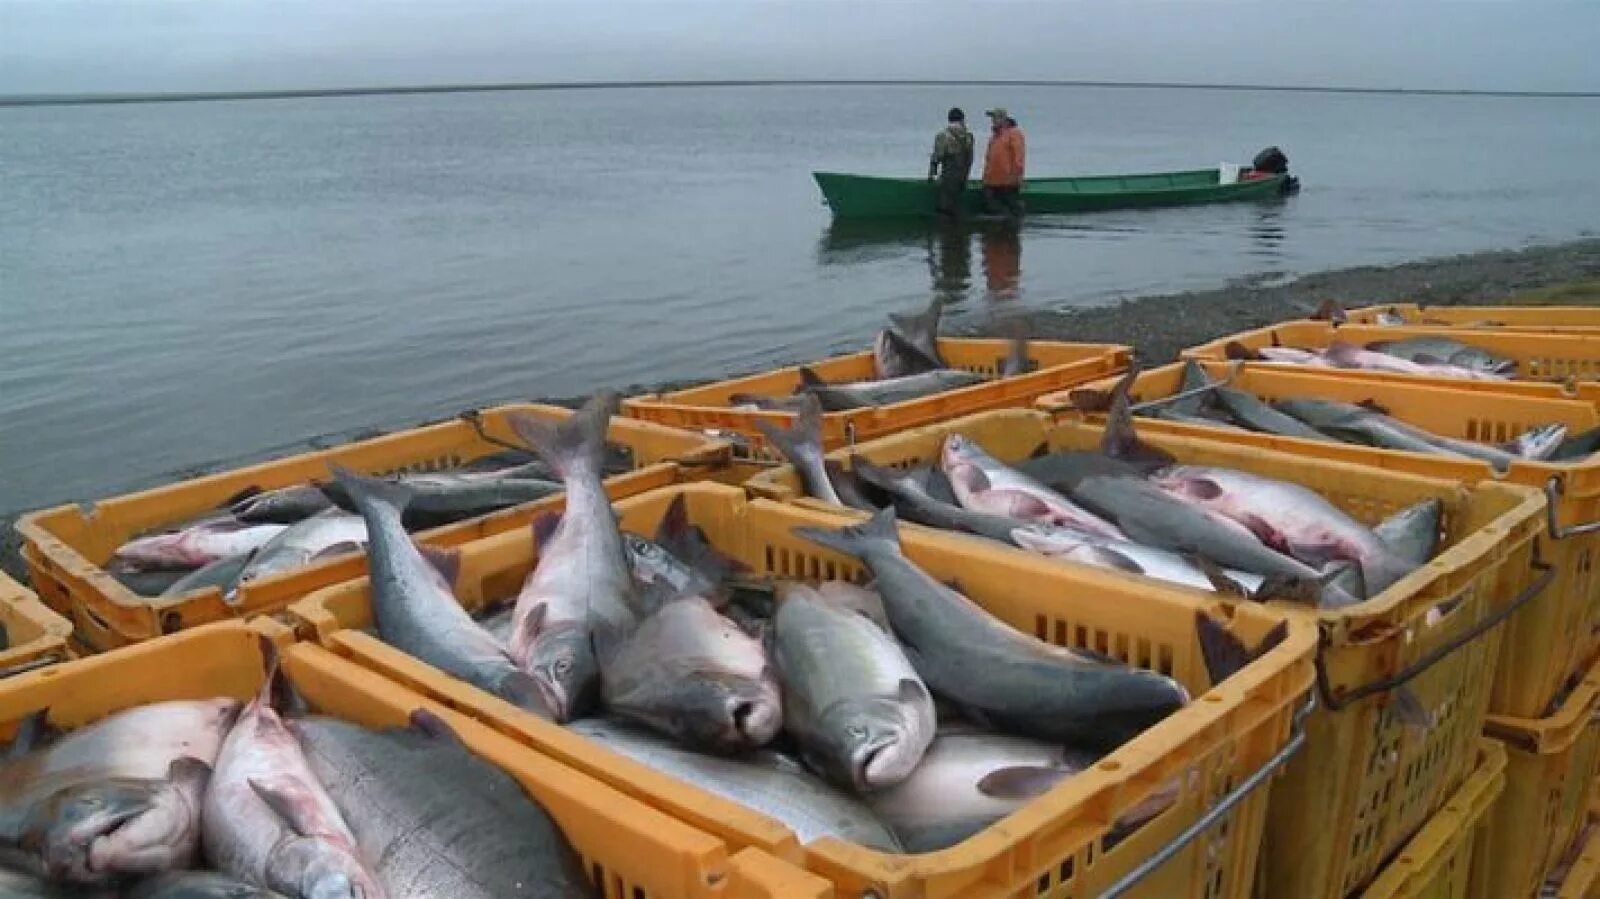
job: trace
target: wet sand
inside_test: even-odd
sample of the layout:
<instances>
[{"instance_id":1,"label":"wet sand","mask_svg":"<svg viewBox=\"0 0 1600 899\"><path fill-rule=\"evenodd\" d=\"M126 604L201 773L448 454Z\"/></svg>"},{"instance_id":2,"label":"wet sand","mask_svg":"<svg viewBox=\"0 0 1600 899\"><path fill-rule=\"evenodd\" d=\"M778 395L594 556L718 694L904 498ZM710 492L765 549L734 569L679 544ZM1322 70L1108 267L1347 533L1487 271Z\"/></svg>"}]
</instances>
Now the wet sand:
<instances>
[{"instance_id":1,"label":"wet sand","mask_svg":"<svg viewBox=\"0 0 1600 899\"><path fill-rule=\"evenodd\" d=\"M1227 334L1313 313L1325 300L1334 299L1351 308L1391 302L1417 302L1434 305L1499 304L1539 304L1600 305L1600 238L1522 250L1470 254L1384 267L1360 267L1317 273L1283 283L1241 283L1214 290L1131 298L1113 307L1029 312L1021 315L1034 338L1131 344L1146 365L1169 362L1184 348ZM347 433L321 436L249 458L229 459L176 472L168 480L177 480L269 458L376 435L371 429L354 426ZM16 576L23 572L16 535L7 519L0 534L0 568ZM639 385L632 393L672 389L689 384ZM582 398L555 398L542 401L576 406ZM147 489L155 484L128 484L127 490ZM983 334L981 327L960 333Z\"/></svg>"}]
</instances>

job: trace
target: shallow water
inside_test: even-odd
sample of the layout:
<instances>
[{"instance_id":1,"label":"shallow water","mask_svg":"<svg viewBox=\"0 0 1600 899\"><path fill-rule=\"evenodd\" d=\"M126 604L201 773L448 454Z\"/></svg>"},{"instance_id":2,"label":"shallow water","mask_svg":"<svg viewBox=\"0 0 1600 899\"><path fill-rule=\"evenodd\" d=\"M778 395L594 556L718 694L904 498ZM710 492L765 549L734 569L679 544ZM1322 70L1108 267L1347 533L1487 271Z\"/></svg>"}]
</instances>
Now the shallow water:
<instances>
[{"instance_id":1,"label":"shallow water","mask_svg":"<svg viewBox=\"0 0 1600 899\"><path fill-rule=\"evenodd\" d=\"M1076 88L791 88L560 91L0 110L0 407L0 513L144 486L188 468L360 428L396 426L492 402L759 369L862 345L886 312L921 305L935 291L954 301L957 322L973 323L1011 307L1099 304L1125 296L1576 237L1600 222L1600 106L1593 100ZM1020 230L832 227L808 173L814 169L921 175L929 143L952 102L973 112L1004 103L1028 133L1030 172L1041 175L1177 169L1246 161L1264 144L1283 145L1306 189L1285 202L1032 220Z\"/></svg>"}]
</instances>

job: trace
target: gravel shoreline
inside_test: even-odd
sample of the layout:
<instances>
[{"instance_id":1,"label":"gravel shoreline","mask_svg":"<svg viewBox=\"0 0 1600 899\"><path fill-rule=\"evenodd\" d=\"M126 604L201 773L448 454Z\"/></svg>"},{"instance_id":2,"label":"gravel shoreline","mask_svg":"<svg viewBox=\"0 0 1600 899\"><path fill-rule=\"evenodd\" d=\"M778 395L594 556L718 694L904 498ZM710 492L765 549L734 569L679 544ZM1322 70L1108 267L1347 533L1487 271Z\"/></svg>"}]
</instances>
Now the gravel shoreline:
<instances>
[{"instance_id":1,"label":"gravel shoreline","mask_svg":"<svg viewBox=\"0 0 1600 899\"><path fill-rule=\"evenodd\" d=\"M1066 310L1037 310L1018 314L1034 338L1131 344L1145 365L1169 362L1185 347L1203 343L1222 335L1312 313L1326 299L1336 299L1350 307L1404 301L1441 305L1492 304L1517 294L1561 284L1600 279L1600 238L1518 250L1475 253L1388 266L1368 266L1314 273L1282 284L1239 284L1219 289L1127 299L1118 305ZM0 519L0 569L18 577L24 571L11 518ZM281 447L271 455L286 455L312 447L374 436L374 431L353 429L341 439L319 438L302 446ZM235 467L260 458L222 461L173 474L174 479ZM1557 302L1600 302L1599 288L1575 298L1557 295ZM639 385L634 393L689 385ZM581 399L543 399L563 405L576 405ZM962 333L984 335L985 328L972 328ZM1012 318L995 329L1010 329Z\"/></svg>"}]
</instances>

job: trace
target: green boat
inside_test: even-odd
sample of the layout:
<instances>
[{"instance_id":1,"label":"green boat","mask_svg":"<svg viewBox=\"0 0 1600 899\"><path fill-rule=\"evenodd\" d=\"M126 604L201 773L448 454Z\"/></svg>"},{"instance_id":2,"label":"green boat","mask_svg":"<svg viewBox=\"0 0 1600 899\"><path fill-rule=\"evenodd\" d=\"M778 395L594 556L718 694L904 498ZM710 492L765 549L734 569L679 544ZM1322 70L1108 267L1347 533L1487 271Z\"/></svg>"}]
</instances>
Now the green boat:
<instances>
[{"instance_id":1,"label":"green boat","mask_svg":"<svg viewBox=\"0 0 1600 899\"><path fill-rule=\"evenodd\" d=\"M1121 209L1191 205L1273 198L1293 191L1298 181L1286 173L1222 184L1218 168L1200 170L1128 175L1028 179L1022 190L1022 199L1029 214L1063 214ZM835 218L932 217L935 213L935 183L924 179L880 177L814 171L813 176ZM970 181L964 195L964 206L970 215L982 212L981 182Z\"/></svg>"}]
</instances>

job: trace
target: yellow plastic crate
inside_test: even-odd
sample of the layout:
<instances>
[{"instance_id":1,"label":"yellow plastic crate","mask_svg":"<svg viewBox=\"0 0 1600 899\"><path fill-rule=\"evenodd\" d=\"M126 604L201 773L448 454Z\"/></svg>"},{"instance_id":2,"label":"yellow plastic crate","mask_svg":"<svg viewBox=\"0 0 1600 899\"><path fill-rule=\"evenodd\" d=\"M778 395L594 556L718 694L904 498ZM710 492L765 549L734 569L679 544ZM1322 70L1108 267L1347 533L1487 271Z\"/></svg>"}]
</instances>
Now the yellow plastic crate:
<instances>
[{"instance_id":1,"label":"yellow plastic crate","mask_svg":"<svg viewBox=\"0 0 1600 899\"><path fill-rule=\"evenodd\" d=\"M825 448L830 449L917 426L984 410L1025 407L1041 395L1125 371L1131 359L1131 350L1126 346L1038 341L1029 343L1029 359L1036 367L1028 373L890 405L823 414L822 432ZM781 460L781 454L769 446L755 423L762 420L782 429L793 426L795 413L772 411L744 411L731 408L731 397L743 393L771 396L789 396L802 384L797 367L786 368L670 393L629 398L622 405L630 417L690 430L739 435L739 454L761 460ZM1009 350L1009 341L993 339L940 339L941 353L952 367L992 377L997 376ZM841 382L873 378L873 354L868 351L816 361L808 366L826 381Z\"/></svg>"},{"instance_id":2,"label":"yellow plastic crate","mask_svg":"<svg viewBox=\"0 0 1600 899\"><path fill-rule=\"evenodd\" d=\"M1479 739L1476 766L1446 803L1379 873L1370 885L1355 895L1361 899L1471 899L1472 860L1477 836L1505 786L1506 753L1497 740Z\"/></svg>"},{"instance_id":3,"label":"yellow plastic crate","mask_svg":"<svg viewBox=\"0 0 1600 899\"><path fill-rule=\"evenodd\" d=\"M0 641L0 679L72 658L67 642L73 630L68 621L45 606L35 594L0 571L0 626L3 630L3 637Z\"/></svg>"},{"instance_id":4,"label":"yellow plastic crate","mask_svg":"<svg viewBox=\"0 0 1600 899\"><path fill-rule=\"evenodd\" d=\"M1551 870L1558 864L1585 822L1600 752L1600 726L1594 719L1600 708L1600 660L1551 715L1537 719L1490 716L1485 732L1505 743L1508 757L1506 790L1484 829L1474 863L1474 876L1483 897L1535 895Z\"/></svg>"},{"instance_id":5,"label":"yellow plastic crate","mask_svg":"<svg viewBox=\"0 0 1600 899\"><path fill-rule=\"evenodd\" d=\"M581 854L607 899L826 899L833 895L827 883L755 850L734 850L724 841L671 818L454 711L315 646L280 644L283 670L315 713L330 715L371 728L404 727L411 712L422 707L444 718L473 752L510 774L552 815ZM231 620L0 681L0 730L9 740L24 717L47 708L51 724L68 731L130 707L153 702L230 696L246 700L259 690L263 672L259 630L247 624Z\"/></svg>"},{"instance_id":6,"label":"yellow plastic crate","mask_svg":"<svg viewBox=\"0 0 1600 899\"><path fill-rule=\"evenodd\" d=\"M300 633L338 654L474 717L530 746L702 830L798 864L835 884L839 896L928 899L1097 896L1153 858L1204 817L1232 808L1123 895L1167 899L1248 897L1267 803L1265 780L1301 742L1290 727L1311 683L1315 629L1307 620L1290 620L1289 638L1219 686L1210 687L1195 633L1195 615L1204 608L1225 614L1233 632L1252 645L1286 617L1259 605L1226 603L1021 557L956 537L906 529L901 535L908 555L940 579L959 577L967 594L1011 625L1059 645L1086 647L1175 676L1198 700L1011 816L953 848L914 856L888 855L828 837L801 847L792 831L765 816L643 767L435 670L362 632L372 621L366 580L330 587L292 605L287 615ZM841 516L746 498L744 491L720 485L695 484L654 491L616 504L624 526L651 533L673 499L684 496L689 516L720 549L762 574L811 579L866 579L860 564L791 534L794 526L841 526ZM510 533L463 546L457 598L473 610L514 597L537 558L530 533ZM1177 804L1110 849L1101 844L1110 824L1134 804L1174 777L1181 783Z\"/></svg>"},{"instance_id":7,"label":"yellow plastic crate","mask_svg":"<svg viewBox=\"0 0 1600 899\"><path fill-rule=\"evenodd\" d=\"M1427 497L1443 501L1445 546L1435 560L1365 603L1339 612L1311 613L1295 606L1290 614L1316 621L1322 633L1317 665L1322 706L1308 720L1308 746L1288 767L1285 777L1273 789L1265 849L1267 896L1341 897L1362 886L1444 801L1471 767L1499 655L1500 619L1539 597L1554 575L1532 557L1534 537L1543 524L1544 497L1528 488L1484 483L1472 485L1302 457L1213 441L1150 433L1143 438L1186 463L1229 467L1303 484L1369 524ZM1018 462L1040 451L1098 449L1103 429L1079 422L1054 423L1045 413L1014 410L976 415L863 444L853 451L879 465L906 466L935 463L946 435L960 432L1003 461ZM749 491L812 508L828 508L802 496L793 468L781 467L748 482ZM1405 726L1392 710L1387 690L1404 682L1437 721L1425 733ZM1434 626L1426 624L1430 611L1457 599L1461 604ZM848 466L850 451L838 451L830 457ZM1151 582L1127 574L1107 573L1139 584Z\"/></svg>"},{"instance_id":8,"label":"yellow plastic crate","mask_svg":"<svg viewBox=\"0 0 1600 899\"><path fill-rule=\"evenodd\" d=\"M1330 460L1448 480L1470 482L1496 480L1545 490L1551 515L1538 539L1536 555L1556 572L1555 583L1505 624L1499 672L1490 701L1490 712L1528 718L1541 717L1555 693L1600 650L1600 504L1600 459L1561 463L1517 461L1503 475L1481 460L1287 437L1152 418L1137 419L1140 434L1173 434L1292 453L1313 460ZM1396 418L1445 437L1501 443L1536 425L1560 423L1574 435L1600 426L1600 412L1594 404L1578 400L1483 394L1400 381L1383 382L1344 378L1342 374L1232 363L1202 362L1209 377L1269 401L1309 396L1348 403L1375 401ZM1184 367L1181 363L1141 373L1131 386L1130 397L1136 405L1180 393ZM1037 405L1062 419L1103 422L1105 416L1074 413L1066 392L1042 397ZM1114 380L1089 385L1098 390L1111 390Z\"/></svg>"},{"instance_id":9,"label":"yellow plastic crate","mask_svg":"<svg viewBox=\"0 0 1600 899\"><path fill-rule=\"evenodd\" d=\"M1347 312L1347 324L1379 325L1379 315L1396 313L1405 320L1407 326L1442 327L1498 331L1520 331L1540 333L1600 333L1600 307L1584 306L1425 306L1414 304L1390 304L1370 306Z\"/></svg>"},{"instance_id":10,"label":"yellow plastic crate","mask_svg":"<svg viewBox=\"0 0 1600 899\"><path fill-rule=\"evenodd\" d=\"M1353 325L1336 326L1327 322L1299 320L1231 335L1184 351L1181 358L1224 362L1228 343L1236 342L1254 350L1278 345L1321 350L1336 341L1360 345L1419 336L1442 336L1460 340L1519 363L1517 376L1511 380L1486 381L1437 378L1359 370L1338 369L1340 376L1364 380L1409 382L1484 393L1550 398L1575 397L1591 402L1600 401L1600 342L1580 333L1550 333L1475 331L1447 328ZM1303 370L1303 367L1261 362L1250 364Z\"/></svg>"},{"instance_id":11,"label":"yellow plastic crate","mask_svg":"<svg viewBox=\"0 0 1600 899\"><path fill-rule=\"evenodd\" d=\"M507 419L513 411L564 419L572 411L552 406L515 405L492 408L453 420L327 449L289 457L101 501L86 508L71 504L27 514L16 522L32 581L44 602L73 621L78 639L93 651L102 651L212 621L272 612L318 588L365 574L365 555L346 555L243 584L233 605L226 603L216 587L175 597L141 598L102 569L117 548L135 535L202 516L246 488L271 489L330 478L329 463L373 473L429 471L456 466L521 445ZM613 419L607 440L631 449L635 470L607 479L608 493L618 498L703 475L727 463L731 452L726 442L621 417ZM560 508L564 499L558 496L424 532L420 537L433 545L448 546L523 526L540 512Z\"/></svg>"},{"instance_id":12,"label":"yellow plastic crate","mask_svg":"<svg viewBox=\"0 0 1600 899\"><path fill-rule=\"evenodd\" d=\"M1580 842L1573 846L1565 862L1565 869L1557 872L1559 876L1547 882L1541 899L1600 899L1600 779L1591 786L1589 805L1584 828L1579 833Z\"/></svg>"}]
</instances>

